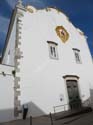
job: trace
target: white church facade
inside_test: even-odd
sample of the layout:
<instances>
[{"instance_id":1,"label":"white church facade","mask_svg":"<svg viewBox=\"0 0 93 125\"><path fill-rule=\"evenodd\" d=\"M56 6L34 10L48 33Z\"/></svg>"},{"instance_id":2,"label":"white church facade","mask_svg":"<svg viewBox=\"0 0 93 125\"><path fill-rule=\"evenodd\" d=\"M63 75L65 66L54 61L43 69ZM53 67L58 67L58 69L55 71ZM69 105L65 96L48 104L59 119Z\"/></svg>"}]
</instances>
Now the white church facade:
<instances>
[{"instance_id":1,"label":"white church facade","mask_svg":"<svg viewBox=\"0 0 93 125\"><path fill-rule=\"evenodd\" d=\"M25 106L29 109L27 115L34 117L43 115L62 111L72 109L70 110L77 109L80 107L87 106L92 106L92 102L91 95L93 87L93 64L92 59L87 43L86 37L83 32L78 29L71 23L66 15L62 12L54 8L47 8L39 10L31 6L24 7L20 1L16 7L11 18L9 29L7 35L6 42L2 56L0 68L0 81L1 85L0 90L0 122L3 122L17 119L22 118L23 112L23 106Z\"/></svg>"}]
</instances>

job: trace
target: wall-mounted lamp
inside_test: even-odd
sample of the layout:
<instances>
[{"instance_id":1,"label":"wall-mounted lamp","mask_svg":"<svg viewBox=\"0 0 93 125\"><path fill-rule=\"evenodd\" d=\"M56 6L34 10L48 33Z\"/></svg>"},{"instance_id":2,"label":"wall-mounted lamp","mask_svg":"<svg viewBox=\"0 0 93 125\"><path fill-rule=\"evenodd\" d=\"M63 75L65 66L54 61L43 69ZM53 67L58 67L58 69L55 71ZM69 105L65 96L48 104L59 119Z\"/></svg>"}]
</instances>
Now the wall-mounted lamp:
<instances>
[{"instance_id":1,"label":"wall-mounted lamp","mask_svg":"<svg viewBox=\"0 0 93 125\"><path fill-rule=\"evenodd\" d=\"M15 78L16 73L15 69L14 71L13 69L12 73Z\"/></svg>"},{"instance_id":2,"label":"wall-mounted lamp","mask_svg":"<svg viewBox=\"0 0 93 125\"><path fill-rule=\"evenodd\" d=\"M64 100L64 96L65 95L61 94L59 96L60 101L63 101Z\"/></svg>"},{"instance_id":3,"label":"wall-mounted lamp","mask_svg":"<svg viewBox=\"0 0 93 125\"><path fill-rule=\"evenodd\" d=\"M6 76L5 72L2 72L2 75L5 76Z\"/></svg>"}]
</instances>

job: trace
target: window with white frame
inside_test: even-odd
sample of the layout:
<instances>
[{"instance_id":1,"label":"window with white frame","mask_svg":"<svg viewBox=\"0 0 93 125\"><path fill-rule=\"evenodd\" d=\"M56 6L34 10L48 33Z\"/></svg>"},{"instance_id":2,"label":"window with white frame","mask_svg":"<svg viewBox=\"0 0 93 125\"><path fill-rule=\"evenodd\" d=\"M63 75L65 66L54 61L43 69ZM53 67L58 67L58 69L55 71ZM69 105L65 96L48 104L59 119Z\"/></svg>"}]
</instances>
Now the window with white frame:
<instances>
[{"instance_id":1,"label":"window with white frame","mask_svg":"<svg viewBox=\"0 0 93 125\"><path fill-rule=\"evenodd\" d=\"M58 44L54 42L50 41L47 41L49 48L49 55L51 59L58 59L58 55L57 46Z\"/></svg>"},{"instance_id":2,"label":"window with white frame","mask_svg":"<svg viewBox=\"0 0 93 125\"><path fill-rule=\"evenodd\" d=\"M76 63L80 63L79 64L81 63L80 50L75 48L73 48L74 53L75 57Z\"/></svg>"}]
</instances>

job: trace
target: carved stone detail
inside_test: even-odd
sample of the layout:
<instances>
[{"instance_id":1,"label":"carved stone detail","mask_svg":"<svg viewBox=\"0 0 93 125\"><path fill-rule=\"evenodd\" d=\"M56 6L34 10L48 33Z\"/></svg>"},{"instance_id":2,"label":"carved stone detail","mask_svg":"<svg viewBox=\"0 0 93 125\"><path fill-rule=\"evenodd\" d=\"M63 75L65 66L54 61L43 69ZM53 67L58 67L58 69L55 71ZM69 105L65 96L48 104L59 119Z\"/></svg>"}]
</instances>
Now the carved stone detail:
<instances>
[{"instance_id":1,"label":"carved stone detail","mask_svg":"<svg viewBox=\"0 0 93 125\"><path fill-rule=\"evenodd\" d=\"M63 26L57 26L55 30L57 34L63 43L64 43L68 40L69 36L68 32L66 30Z\"/></svg>"},{"instance_id":2,"label":"carved stone detail","mask_svg":"<svg viewBox=\"0 0 93 125\"><path fill-rule=\"evenodd\" d=\"M22 21L23 13L22 12L18 10L17 14L16 29L16 39L15 54L15 68L16 76L15 74L14 81L14 116L17 117L19 116L19 113L21 113L21 108L20 110L21 106L21 103L19 99L19 97L21 94L20 88L20 84L19 83L21 79L19 79L21 78L17 76L18 74L17 73L21 72L20 71L19 64L20 66L20 59L23 58L23 53L20 49L21 41L20 42L21 38L22 24L23 26Z\"/></svg>"}]
</instances>

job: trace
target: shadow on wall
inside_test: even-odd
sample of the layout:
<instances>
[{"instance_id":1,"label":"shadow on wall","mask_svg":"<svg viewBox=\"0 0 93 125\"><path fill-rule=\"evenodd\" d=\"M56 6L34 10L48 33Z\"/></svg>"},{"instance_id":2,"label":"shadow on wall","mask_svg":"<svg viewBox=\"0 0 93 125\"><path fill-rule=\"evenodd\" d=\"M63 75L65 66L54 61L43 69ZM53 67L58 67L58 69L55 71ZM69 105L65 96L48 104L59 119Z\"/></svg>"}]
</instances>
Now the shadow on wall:
<instances>
[{"instance_id":1,"label":"shadow on wall","mask_svg":"<svg viewBox=\"0 0 93 125\"><path fill-rule=\"evenodd\" d=\"M32 102L29 102L23 105L27 107L28 105L28 117L29 115L34 117L38 116L45 115L45 112L39 108L36 104ZM23 107L23 106L22 105L22 107Z\"/></svg>"},{"instance_id":2,"label":"shadow on wall","mask_svg":"<svg viewBox=\"0 0 93 125\"><path fill-rule=\"evenodd\" d=\"M45 115L44 111L41 110L37 105L32 102L29 102L21 106L21 109L22 111L20 116L22 117L18 118L17 119L23 119L24 109L28 109L27 113L27 117L32 116L33 117L38 116ZM15 118L14 115L14 109L13 108L11 109L0 110L0 125L4 122L8 122L11 121L16 120L16 116ZM7 123L7 124L8 124L9 123Z\"/></svg>"},{"instance_id":3,"label":"shadow on wall","mask_svg":"<svg viewBox=\"0 0 93 125\"><path fill-rule=\"evenodd\" d=\"M83 106L87 107L87 106L92 108L93 110L93 89L90 89L90 98L89 98L83 102Z\"/></svg>"},{"instance_id":4,"label":"shadow on wall","mask_svg":"<svg viewBox=\"0 0 93 125\"><path fill-rule=\"evenodd\" d=\"M93 109L93 89L90 89L90 101L92 109Z\"/></svg>"},{"instance_id":5,"label":"shadow on wall","mask_svg":"<svg viewBox=\"0 0 93 125\"><path fill-rule=\"evenodd\" d=\"M0 123L10 121L12 119L14 119L14 110L12 109L0 109Z\"/></svg>"},{"instance_id":6,"label":"shadow on wall","mask_svg":"<svg viewBox=\"0 0 93 125\"><path fill-rule=\"evenodd\" d=\"M88 99L82 102L82 106L85 107L91 107L91 102L89 97Z\"/></svg>"}]
</instances>

